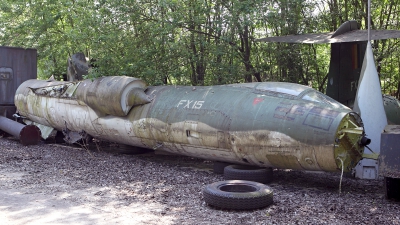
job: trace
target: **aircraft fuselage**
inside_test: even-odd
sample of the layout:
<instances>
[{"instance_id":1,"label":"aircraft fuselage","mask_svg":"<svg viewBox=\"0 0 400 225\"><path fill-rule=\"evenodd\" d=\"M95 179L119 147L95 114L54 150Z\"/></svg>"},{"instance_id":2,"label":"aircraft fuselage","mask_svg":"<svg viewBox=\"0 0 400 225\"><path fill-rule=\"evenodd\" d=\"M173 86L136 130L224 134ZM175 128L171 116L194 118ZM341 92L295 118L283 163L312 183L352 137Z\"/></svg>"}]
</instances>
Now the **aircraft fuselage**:
<instances>
[{"instance_id":1,"label":"aircraft fuselage","mask_svg":"<svg viewBox=\"0 0 400 225\"><path fill-rule=\"evenodd\" d=\"M212 160L227 161L237 163L279 168L307 170L338 171L343 160L345 172L351 170L361 158L363 148L358 144L363 134L344 131L348 129L360 129L360 120L350 109L311 88L302 85L276 82L253 83L213 86L155 86L142 89L146 98L150 98L149 102L131 106L123 105L130 101L133 92L124 90L115 91L119 81L117 77L104 77L88 90L91 81L75 82L53 82L30 80L21 85L15 96L15 103L19 113L34 122L60 130L65 129L77 132L84 131L93 137L115 142ZM107 97L106 83L112 83L116 85L111 93L118 92L129 97L123 98L116 98ZM115 115L109 114L115 111ZM115 105L121 103L120 107Z\"/></svg>"}]
</instances>

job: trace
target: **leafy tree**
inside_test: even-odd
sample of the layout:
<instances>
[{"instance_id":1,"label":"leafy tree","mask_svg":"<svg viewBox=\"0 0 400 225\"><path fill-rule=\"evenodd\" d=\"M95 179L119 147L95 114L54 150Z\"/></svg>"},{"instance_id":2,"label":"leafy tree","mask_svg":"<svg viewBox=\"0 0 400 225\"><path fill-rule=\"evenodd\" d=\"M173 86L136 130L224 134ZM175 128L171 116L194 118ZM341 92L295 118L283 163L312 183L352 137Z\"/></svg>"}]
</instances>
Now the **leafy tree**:
<instances>
[{"instance_id":1,"label":"leafy tree","mask_svg":"<svg viewBox=\"0 0 400 225\"><path fill-rule=\"evenodd\" d=\"M115 75L123 75L141 78L151 85L169 84L188 85L208 85L258 81L284 81L305 84L324 91L329 60L330 45L311 45L255 42L256 39L268 36L289 35L334 31L346 20L356 20L364 30L367 23L366 0L320 0L316 1L306 0L234 0L230 1L214 0L92 0L2 0L0 4L0 44L5 45L38 49L38 66L40 78L45 79L55 74L59 79L66 71L67 58L76 52L84 52L95 66L87 77ZM385 92L399 94L399 42L395 40L374 41L374 50L376 55L378 68ZM398 6L400 0L372 0L372 25L374 29L399 29Z\"/></svg>"}]
</instances>

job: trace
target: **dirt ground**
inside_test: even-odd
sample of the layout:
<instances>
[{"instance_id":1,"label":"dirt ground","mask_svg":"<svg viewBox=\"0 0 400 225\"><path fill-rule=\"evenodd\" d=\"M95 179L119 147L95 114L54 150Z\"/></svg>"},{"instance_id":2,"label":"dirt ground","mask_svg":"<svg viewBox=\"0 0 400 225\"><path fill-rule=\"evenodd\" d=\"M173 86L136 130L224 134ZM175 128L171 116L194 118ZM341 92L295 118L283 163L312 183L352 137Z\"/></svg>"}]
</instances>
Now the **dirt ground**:
<instances>
[{"instance_id":1,"label":"dirt ground","mask_svg":"<svg viewBox=\"0 0 400 225\"><path fill-rule=\"evenodd\" d=\"M308 172L285 170L275 170L272 184L268 184L274 192L274 204L262 209L246 211L222 210L207 205L203 200L202 191L205 185L222 180L224 175L212 173L213 162L187 157L149 153L137 155L128 155L113 153L101 148L90 150L83 149L76 146L65 146L42 142L35 146L22 146L15 138L0 138L0 224L8 225L37 224L194 224L400 224L400 202L385 200L382 180L358 180L343 176L341 194L339 194L340 173Z\"/></svg>"}]
</instances>

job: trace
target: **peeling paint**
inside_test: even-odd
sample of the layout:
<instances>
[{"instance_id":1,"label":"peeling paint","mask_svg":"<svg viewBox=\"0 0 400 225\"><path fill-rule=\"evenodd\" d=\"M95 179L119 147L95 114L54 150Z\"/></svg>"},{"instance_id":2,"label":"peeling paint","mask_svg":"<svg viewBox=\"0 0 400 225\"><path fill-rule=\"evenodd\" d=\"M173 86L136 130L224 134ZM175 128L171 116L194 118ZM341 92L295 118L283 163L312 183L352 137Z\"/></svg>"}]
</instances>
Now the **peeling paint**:
<instances>
[{"instance_id":1,"label":"peeling paint","mask_svg":"<svg viewBox=\"0 0 400 225\"><path fill-rule=\"evenodd\" d=\"M210 87L185 87L171 86L147 87L136 79L135 80L112 78L74 83L27 81L17 91L16 104L20 113L35 122L60 130L67 126L72 131L79 132L84 131L91 136L124 144L143 147L212 160L226 161L244 164L290 169L309 170L338 171L341 167L338 157L344 161L344 170L349 171L361 158L364 148L358 144L363 132L359 133L359 122L351 111L338 103L332 104L295 98L294 92L303 97L303 92L311 93L316 91L304 86L292 84L284 84L284 88L273 88L280 83L264 85L230 85ZM123 91L131 81L136 84L132 86L136 90L138 84L143 91ZM123 88L108 93L106 87L118 87L120 81ZM138 95L146 101L135 104L124 104L135 102ZM106 92L93 94L102 86ZM290 86L297 91L289 91ZM289 93L278 93L283 90ZM121 95L126 95L122 101Z\"/></svg>"}]
</instances>

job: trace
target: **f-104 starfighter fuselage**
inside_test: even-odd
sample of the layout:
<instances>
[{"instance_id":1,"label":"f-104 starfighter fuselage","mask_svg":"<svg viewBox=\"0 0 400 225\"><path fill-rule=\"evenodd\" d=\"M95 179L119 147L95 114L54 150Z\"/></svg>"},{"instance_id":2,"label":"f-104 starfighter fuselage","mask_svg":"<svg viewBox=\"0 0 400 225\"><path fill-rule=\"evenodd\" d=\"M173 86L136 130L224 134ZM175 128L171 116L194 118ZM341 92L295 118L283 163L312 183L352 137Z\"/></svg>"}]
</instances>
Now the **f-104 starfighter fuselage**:
<instances>
[{"instance_id":1,"label":"f-104 starfighter fuselage","mask_svg":"<svg viewBox=\"0 0 400 225\"><path fill-rule=\"evenodd\" d=\"M104 77L99 79L74 82L46 81L30 80L23 83L16 92L15 103L20 114L30 121L60 130L67 129L73 132L84 132L96 138L129 145L167 151L173 153L213 160L269 167L305 170L337 171L343 167L344 171L350 171L362 157L363 151L361 140L365 135L358 115L334 100L311 88L297 84L274 82L250 83L214 86L158 86L146 87L143 81L129 77Z\"/></svg>"}]
</instances>

